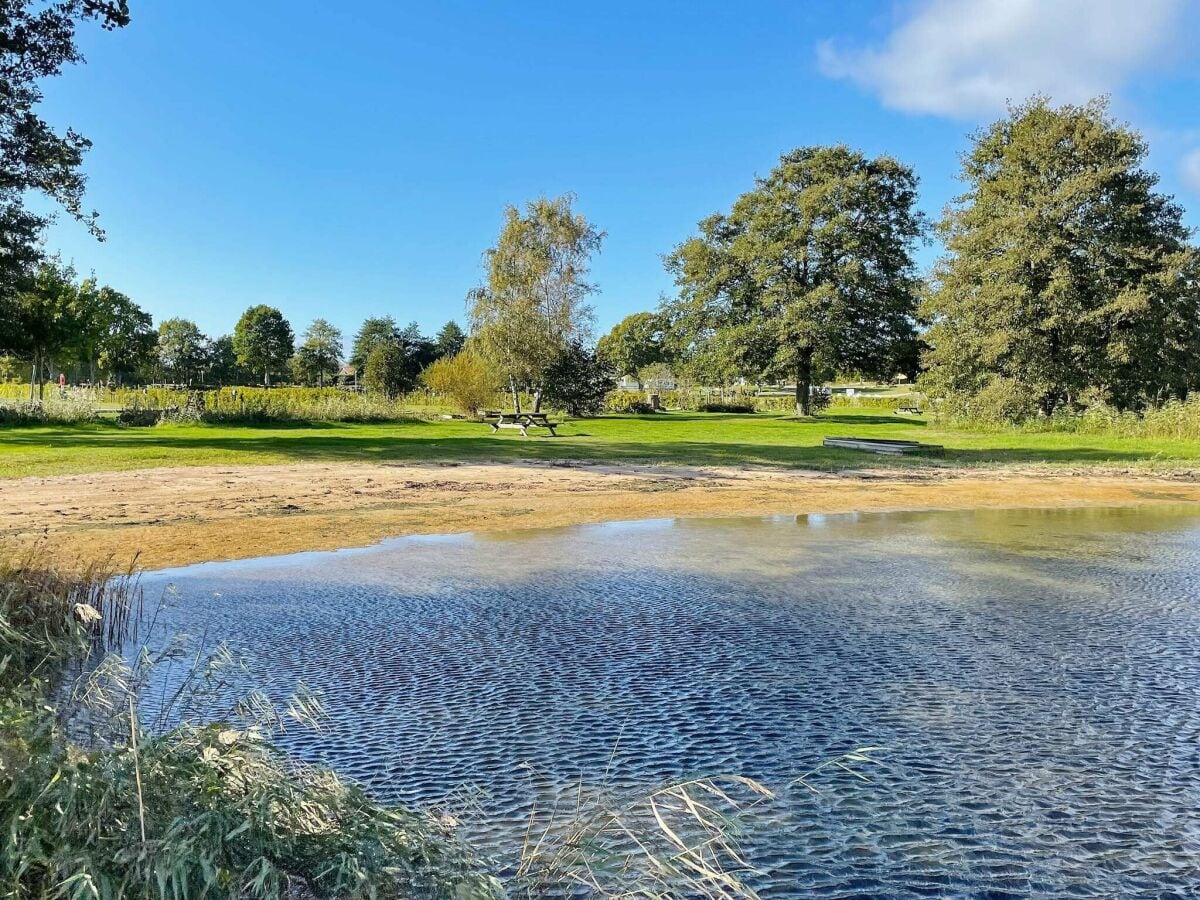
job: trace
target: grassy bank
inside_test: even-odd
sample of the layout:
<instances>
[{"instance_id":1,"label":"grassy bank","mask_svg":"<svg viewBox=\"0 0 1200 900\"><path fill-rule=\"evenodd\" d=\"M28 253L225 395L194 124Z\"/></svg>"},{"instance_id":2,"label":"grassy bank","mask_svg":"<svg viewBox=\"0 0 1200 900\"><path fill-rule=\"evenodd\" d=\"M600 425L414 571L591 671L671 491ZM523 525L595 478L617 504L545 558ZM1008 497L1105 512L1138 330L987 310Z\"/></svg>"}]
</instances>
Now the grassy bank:
<instances>
[{"instance_id":1,"label":"grassy bank","mask_svg":"<svg viewBox=\"0 0 1200 900\"><path fill-rule=\"evenodd\" d=\"M413 421L379 424L337 424L281 426L188 425L129 428L104 423L0 429L0 478L210 464L267 464L304 461L437 462L532 460L580 460L598 462L650 462L705 465L757 465L835 469L879 465L881 457L820 446L824 436L843 435L914 440L944 445L947 453L936 462L949 466L1021 463L1045 463L1072 466L1095 464L1153 464L1189 468L1200 462L1200 441L1060 432L955 430L922 420L869 409L840 409L808 422L771 415L737 415L676 412L651 416L610 416L566 422L555 439L541 434L525 439L514 433L492 434L486 426L464 421ZM928 464L929 459L888 458L888 465Z\"/></svg>"}]
</instances>

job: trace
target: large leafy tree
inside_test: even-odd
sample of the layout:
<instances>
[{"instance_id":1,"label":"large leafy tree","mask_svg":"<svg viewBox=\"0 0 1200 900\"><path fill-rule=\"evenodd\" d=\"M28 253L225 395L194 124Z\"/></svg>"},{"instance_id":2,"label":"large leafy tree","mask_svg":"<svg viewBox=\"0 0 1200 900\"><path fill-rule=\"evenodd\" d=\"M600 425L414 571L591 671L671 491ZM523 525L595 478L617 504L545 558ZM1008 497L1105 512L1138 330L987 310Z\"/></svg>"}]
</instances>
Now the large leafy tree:
<instances>
[{"instance_id":1,"label":"large leafy tree","mask_svg":"<svg viewBox=\"0 0 1200 900\"><path fill-rule=\"evenodd\" d=\"M680 348L707 373L795 379L797 414L810 415L813 380L847 368L867 374L890 374L895 346L912 335L917 286L912 252L924 226L915 208L917 180L911 169L889 157L869 158L842 145L800 148L782 157L778 166L736 201L729 215L715 215L701 222L699 234L680 245L667 260L681 293L663 307Z\"/></svg>"},{"instance_id":2,"label":"large leafy tree","mask_svg":"<svg viewBox=\"0 0 1200 900\"><path fill-rule=\"evenodd\" d=\"M315 319L305 332L292 362L294 372L310 384L315 381L324 387L326 377L336 375L339 368L342 351L342 333L325 319Z\"/></svg>"},{"instance_id":3,"label":"large leafy tree","mask_svg":"<svg viewBox=\"0 0 1200 900\"><path fill-rule=\"evenodd\" d=\"M628 316L616 324L609 333L603 336L597 344L597 353L621 376L629 376L637 379L640 388L642 381L640 373L645 367L666 362L666 355L664 341L664 320L656 314L648 312L639 312Z\"/></svg>"},{"instance_id":4,"label":"large leafy tree","mask_svg":"<svg viewBox=\"0 0 1200 900\"><path fill-rule=\"evenodd\" d=\"M264 385L269 387L272 374L285 370L294 352L294 335L290 325L278 309L260 304L247 309L236 324L233 336L233 347L240 365L251 371L262 374Z\"/></svg>"},{"instance_id":5,"label":"large leafy tree","mask_svg":"<svg viewBox=\"0 0 1200 900\"><path fill-rule=\"evenodd\" d=\"M1200 264L1178 205L1155 189L1158 177L1145 168L1147 145L1138 133L1113 121L1104 101L1056 107L1037 97L977 134L961 170L967 188L939 225L948 252L938 264L922 311L929 319L926 387L935 394L969 396L1007 384L1045 414L1095 395L1125 410L1185 395L1200 384Z\"/></svg>"},{"instance_id":6,"label":"large leafy tree","mask_svg":"<svg viewBox=\"0 0 1200 900\"><path fill-rule=\"evenodd\" d=\"M598 251L604 235L573 209L574 196L566 195L552 199L540 198L527 204L524 212L508 206L497 245L485 252L486 281L468 295L469 318L478 349L490 360L508 384L515 405L519 408L521 387L533 391L535 412L539 407L548 372L573 341L588 338L594 314L586 299L596 288L586 280L591 256Z\"/></svg>"},{"instance_id":7,"label":"large leafy tree","mask_svg":"<svg viewBox=\"0 0 1200 900\"><path fill-rule=\"evenodd\" d=\"M36 389L40 398L44 392L44 381L55 363L62 366L81 329L78 298L79 290L74 269L55 258L42 262L24 283L24 287L11 298L5 313L5 320L9 327L9 338L5 348L30 361L31 368L30 397L32 401Z\"/></svg>"},{"instance_id":8,"label":"large leafy tree","mask_svg":"<svg viewBox=\"0 0 1200 900\"><path fill-rule=\"evenodd\" d=\"M210 343L208 339L193 321L176 317L164 321L159 325L156 351L158 364L164 378L178 384L190 385L202 375L209 362Z\"/></svg>"},{"instance_id":9,"label":"large leafy tree","mask_svg":"<svg viewBox=\"0 0 1200 900\"><path fill-rule=\"evenodd\" d=\"M75 42L76 29L82 20L92 19L109 29L127 24L129 17L125 0L60 0L48 3L35 0L0 0L0 304L14 304L14 294L25 286L40 255L37 240L49 217L29 210L25 201L30 194L41 194L90 227L97 236L101 236L95 213L84 210L83 197L86 181L80 165L91 142L72 129L57 131L39 115L44 80L59 75L65 66L83 61ZM0 307L0 327L14 318Z\"/></svg>"},{"instance_id":10,"label":"large leafy tree","mask_svg":"<svg viewBox=\"0 0 1200 900\"><path fill-rule=\"evenodd\" d=\"M144 369L152 359L157 341L157 333L153 327L151 316L124 294L104 285L97 292L97 308L92 321L102 325L94 334L93 350L95 365L107 378L121 382ZM89 365L93 358L89 354Z\"/></svg>"}]
</instances>

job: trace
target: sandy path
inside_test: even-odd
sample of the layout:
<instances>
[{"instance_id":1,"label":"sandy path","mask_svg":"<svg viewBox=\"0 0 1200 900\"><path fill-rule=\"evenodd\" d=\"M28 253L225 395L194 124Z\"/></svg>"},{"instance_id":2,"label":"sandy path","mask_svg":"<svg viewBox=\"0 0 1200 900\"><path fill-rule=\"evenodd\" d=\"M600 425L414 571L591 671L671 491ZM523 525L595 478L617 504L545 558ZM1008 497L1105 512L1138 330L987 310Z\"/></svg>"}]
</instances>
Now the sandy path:
<instances>
[{"instance_id":1,"label":"sandy path","mask_svg":"<svg viewBox=\"0 0 1200 900\"><path fill-rule=\"evenodd\" d=\"M842 473L712 468L530 464L441 465L313 464L272 466L213 466L18 479L0 482L0 550L12 551L40 543L49 545L61 560L111 558L122 564L137 556L141 565L151 568L211 560L364 545L392 535L540 527L625 519L971 507L1042 507L1200 501L1200 483L1194 478L1111 473L1064 473L1038 469L861 471Z\"/></svg>"}]
</instances>

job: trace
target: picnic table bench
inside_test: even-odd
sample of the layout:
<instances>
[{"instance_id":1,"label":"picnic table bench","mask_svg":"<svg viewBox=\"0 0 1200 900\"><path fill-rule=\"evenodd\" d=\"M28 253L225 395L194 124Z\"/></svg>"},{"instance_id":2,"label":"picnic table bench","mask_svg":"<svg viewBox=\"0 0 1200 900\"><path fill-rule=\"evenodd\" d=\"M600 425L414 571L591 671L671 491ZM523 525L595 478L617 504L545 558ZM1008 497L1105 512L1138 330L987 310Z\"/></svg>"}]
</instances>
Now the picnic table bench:
<instances>
[{"instance_id":1,"label":"picnic table bench","mask_svg":"<svg viewBox=\"0 0 1200 900\"><path fill-rule=\"evenodd\" d=\"M923 411L920 407L914 406L901 406L894 409L894 414L923 415Z\"/></svg>"},{"instance_id":2,"label":"picnic table bench","mask_svg":"<svg viewBox=\"0 0 1200 900\"><path fill-rule=\"evenodd\" d=\"M487 411L482 415L491 427L493 433L502 428L519 429L524 437L528 437L528 428L545 428L549 430L552 436L556 436L557 423L550 421L547 414L541 413L493 411Z\"/></svg>"}]
</instances>

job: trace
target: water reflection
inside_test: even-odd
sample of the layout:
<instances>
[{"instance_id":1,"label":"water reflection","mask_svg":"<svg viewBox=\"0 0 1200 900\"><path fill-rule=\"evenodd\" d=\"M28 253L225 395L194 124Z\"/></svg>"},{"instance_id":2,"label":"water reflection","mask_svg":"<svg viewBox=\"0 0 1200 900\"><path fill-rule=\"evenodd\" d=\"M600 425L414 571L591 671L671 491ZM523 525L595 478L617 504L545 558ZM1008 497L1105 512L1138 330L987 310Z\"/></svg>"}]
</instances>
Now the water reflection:
<instances>
[{"instance_id":1,"label":"water reflection","mask_svg":"<svg viewBox=\"0 0 1200 900\"><path fill-rule=\"evenodd\" d=\"M256 679L282 698L302 679L325 693L332 717L326 734L286 734L290 750L334 766L388 799L428 803L466 785L479 786L484 818L472 826L476 840L501 851L518 842L533 792L608 779L623 789L697 773L740 772L778 787L822 759L868 743L892 748L868 782L827 774L818 793L792 792L750 840L764 896L981 894L1119 896L1189 890L1200 883L1200 706L1200 518L1182 507L1148 510L996 511L658 522L446 539L404 539L366 550L197 567L150 576L149 591L174 582L183 598L162 626L223 636L246 655ZM546 779L534 788L526 763Z\"/></svg>"}]
</instances>

